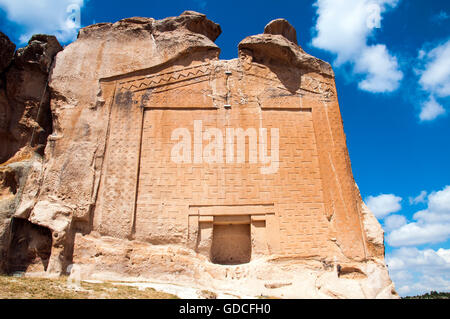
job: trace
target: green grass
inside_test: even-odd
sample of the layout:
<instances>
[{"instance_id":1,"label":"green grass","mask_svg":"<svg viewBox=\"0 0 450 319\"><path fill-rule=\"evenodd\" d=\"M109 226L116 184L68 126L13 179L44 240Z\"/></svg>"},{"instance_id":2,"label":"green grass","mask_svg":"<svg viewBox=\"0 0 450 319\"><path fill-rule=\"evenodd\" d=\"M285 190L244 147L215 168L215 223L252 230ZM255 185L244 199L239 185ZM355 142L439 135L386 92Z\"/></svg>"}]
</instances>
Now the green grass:
<instances>
[{"instance_id":1,"label":"green grass","mask_svg":"<svg viewBox=\"0 0 450 319\"><path fill-rule=\"evenodd\" d=\"M174 295L157 291L152 288L148 288L141 290L135 287L120 285L116 285L107 282L103 283L94 283L80 282L81 289L76 289L67 281L67 277L63 277L55 279L49 279L22 277L0 276L0 299L177 299L178 297Z\"/></svg>"}]
</instances>

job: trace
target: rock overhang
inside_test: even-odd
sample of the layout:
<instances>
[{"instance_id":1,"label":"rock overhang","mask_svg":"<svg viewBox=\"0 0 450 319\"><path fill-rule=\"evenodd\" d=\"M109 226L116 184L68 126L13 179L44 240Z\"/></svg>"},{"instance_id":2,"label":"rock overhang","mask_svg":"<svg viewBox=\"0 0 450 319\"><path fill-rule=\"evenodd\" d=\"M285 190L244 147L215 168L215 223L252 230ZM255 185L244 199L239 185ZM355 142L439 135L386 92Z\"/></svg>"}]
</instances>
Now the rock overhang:
<instances>
[{"instance_id":1,"label":"rock overhang","mask_svg":"<svg viewBox=\"0 0 450 319\"><path fill-rule=\"evenodd\" d=\"M220 48L214 43L222 32L220 25L208 19L204 14L193 11L185 11L180 16L165 18L157 21L153 18L139 17L126 18L113 23L99 23L80 29L78 39L95 38L109 35L114 38L117 33L129 34L134 37L138 36L150 36L155 43L164 42L168 38L178 37L180 41L187 42L187 53L196 50L203 50L215 52L215 58L219 60ZM247 55L253 56L258 62L268 63L272 61L297 67L306 71L315 72L328 77L334 77L334 73L330 64L306 53L297 42L297 33L295 29L287 20L281 18L270 21L264 28L264 33L246 37L238 44L238 58ZM270 58L262 60L261 55Z\"/></svg>"}]
</instances>

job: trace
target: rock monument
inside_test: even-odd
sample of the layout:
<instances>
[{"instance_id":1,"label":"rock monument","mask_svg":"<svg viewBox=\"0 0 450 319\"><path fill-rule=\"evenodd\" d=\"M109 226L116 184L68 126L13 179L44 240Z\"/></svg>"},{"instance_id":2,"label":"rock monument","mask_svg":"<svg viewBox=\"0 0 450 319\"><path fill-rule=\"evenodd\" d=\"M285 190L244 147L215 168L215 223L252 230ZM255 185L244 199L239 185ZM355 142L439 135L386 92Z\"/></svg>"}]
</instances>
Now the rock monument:
<instances>
[{"instance_id":1,"label":"rock monument","mask_svg":"<svg viewBox=\"0 0 450 319\"><path fill-rule=\"evenodd\" d=\"M384 261L383 229L363 202L353 177L337 97L333 71L329 64L309 55L298 45L295 29L284 19L274 20L266 26L263 34L247 37L239 44L237 60L219 60L220 49L213 43L221 32L221 27L197 12L187 11L179 16L159 20L137 17L82 28L75 42L62 49L52 36L34 36L27 47L15 51L3 34L1 51L0 128L2 164L0 168L1 187L0 192L0 249L2 270L61 275L76 264L83 278L121 280L145 280L182 285L243 296L269 296L303 298L397 298Z\"/></svg>"}]
</instances>

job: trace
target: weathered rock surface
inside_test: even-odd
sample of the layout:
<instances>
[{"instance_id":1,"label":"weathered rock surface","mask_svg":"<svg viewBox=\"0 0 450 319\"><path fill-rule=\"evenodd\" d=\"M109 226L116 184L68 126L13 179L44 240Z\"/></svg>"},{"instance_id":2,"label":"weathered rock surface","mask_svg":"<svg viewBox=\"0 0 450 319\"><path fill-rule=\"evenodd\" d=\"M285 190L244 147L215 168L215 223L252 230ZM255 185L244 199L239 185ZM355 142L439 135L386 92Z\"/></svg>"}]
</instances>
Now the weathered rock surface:
<instances>
[{"instance_id":1,"label":"weathered rock surface","mask_svg":"<svg viewBox=\"0 0 450 319\"><path fill-rule=\"evenodd\" d=\"M0 38L1 45L0 90L0 254L0 270L19 269L24 260L29 262L40 254L46 256L47 252L36 254L34 241L39 240L30 235L35 233L36 226L26 220L35 203L29 198L34 198L39 190L38 179L40 178L42 157L48 136L52 131L52 118L50 108L50 96L47 86L48 78L55 54L63 49L54 36L36 35L31 38L27 46L14 52L15 46L2 32ZM20 219L14 222L14 214ZM8 250L14 253L8 256ZM6 266L11 261L11 267ZM22 191L26 186L27 192Z\"/></svg>"},{"instance_id":2,"label":"weathered rock surface","mask_svg":"<svg viewBox=\"0 0 450 319\"><path fill-rule=\"evenodd\" d=\"M119 240L111 237L103 237L95 233L85 236L78 234L75 241L74 263L80 266L77 275L79 279L116 280L161 283L174 283L178 285L227 295L257 297L263 296L285 298L318 298L323 299L338 298L342 299L351 298L386 299L397 295L382 260L369 260L363 263L351 262L339 264L328 263L324 260L310 258L304 259L279 256L261 256L245 264L230 266L214 264L202 255L179 245L153 245L140 242Z\"/></svg>"},{"instance_id":3,"label":"weathered rock surface","mask_svg":"<svg viewBox=\"0 0 450 319\"><path fill-rule=\"evenodd\" d=\"M0 32L0 73L2 73L7 66L9 66L10 63L14 55L15 49L15 44L10 41L10 40L4 33Z\"/></svg>"},{"instance_id":4,"label":"weathered rock surface","mask_svg":"<svg viewBox=\"0 0 450 319\"><path fill-rule=\"evenodd\" d=\"M384 261L384 247L380 225L363 203L353 178L338 104L333 71L330 65L306 53L297 43L296 30L281 18L268 24L263 34L248 37L239 44L239 58L228 61L218 60L220 50L213 42L221 33L220 27L200 13L188 11L181 15L160 20L138 17L90 26L80 30L78 39L57 54L53 65L51 57L61 49L50 38L34 37L26 48L18 52L8 71L7 100L18 104L26 91L27 102L42 94L42 82L50 73L49 86L52 123L42 162L28 155L26 178L17 183L17 196L5 170L1 195L15 203L7 209L3 220L17 222L15 227L6 227L1 236L6 267L58 275L69 271L74 263L85 278L108 279L125 278L179 283L217 291L233 291L240 295L316 298L396 298ZM219 148L230 128L247 132L249 140L237 138L237 152ZM15 138L7 141L8 148L17 149L12 140L26 140L26 130L17 123L9 132ZM180 159L174 150L177 134L189 140ZM12 262L31 250L34 260L24 260L18 265ZM46 133L49 127L36 120ZM35 72L30 80L24 71ZM18 161L10 158L9 167ZM13 249L21 256L11 255Z\"/></svg>"},{"instance_id":5,"label":"weathered rock surface","mask_svg":"<svg viewBox=\"0 0 450 319\"><path fill-rule=\"evenodd\" d=\"M290 41L297 45L298 45L297 38L297 34L295 29L287 20L283 19L276 19L267 24L264 30L264 34L281 35Z\"/></svg>"},{"instance_id":6,"label":"weathered rock surface","mask_svg":"<svg viewBox=\"0 0 450 319\"><path fill-rule=\"evenodd\" d=\"M0 164L14 156L17 152L25 147L43 152L47 137L52 131L50 108L50 95L47 89L47 83L51 65L54 57L62 48L54 36L40 35L35 35L30 40L27 46L16 51L12 60L2 76L5 80L4 86L0 88L0 109L2 113L0 119L0 138L2 142L0 148Z\"/></svg>"},{"instance_id":7,"label":"weathered rock surface","mask_svg":"<svg viewBox=\"0 0 450 319\"><path fill-rule=\"evenodd\" d=\"M41 159L39 155L33 156L28 159L16 161L9 164L0 166L0 272L12 269L19 269L15 267L20 265L22 260L28 260L29 256L36 253L33 251L29 251L26 243L34 241L33 236L28 233L33 226L26 220L32 208L31 204L24 212L23 208L26 204L29 197L34 197L37 192L37 182L40 176L41 170ZM12 252L16 258L13 258L7 253ZM15 226L17 226L17 231L12 231ZM15 213L20 221L14 218ZM26 186L27 192L23 191ZM11 267L7 266L9 262ZM22 211L21 215L18 211ZM27 240L19 240L25 238Z\"/></svg>"},{"instance_id":8,"label":"weathered rock surface","mask_svg":"<svg viewBox=\"0 0 450 319\"><path fill-rule=\"evenodd\" d=\"M15 48L15 44L11 42L7 36L0 32L0 139L2 142L0 148L0 156L3 149L7 148L7 143L3 140L8 133L8 129L10 114L11 113L5 89L5 75L4 71L10 64L14 56ZM2 162L1 158L0 162Z\"/></svg>"},{"instance_id":9,"label":"weathered rock surface","mask_svg":"<svg viewBox=\"0 0 450 319\"><path fill-rule=\"evenodd\" d=\"M274 34L259 34L261 35L249 36L239 43L239 51L240 55L244 55L248 52L252 52L253 59L261 64L280 65L285 68L288 66L293 66L304 72L316 72L325 76L334 76L334 72L329 64L310 55L303 51L303 49L292 42L282 35Z\"/></svg>"}]
</instances>

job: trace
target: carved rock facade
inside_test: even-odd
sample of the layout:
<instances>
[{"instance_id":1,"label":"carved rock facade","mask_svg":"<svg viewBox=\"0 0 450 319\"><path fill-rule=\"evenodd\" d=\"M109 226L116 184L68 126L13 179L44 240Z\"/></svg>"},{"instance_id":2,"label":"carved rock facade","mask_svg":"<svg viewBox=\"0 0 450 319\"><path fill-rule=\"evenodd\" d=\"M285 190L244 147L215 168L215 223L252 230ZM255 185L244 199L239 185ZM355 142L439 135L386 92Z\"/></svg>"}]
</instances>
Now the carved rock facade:
<instances>
[{"instance_id":1,"label":"carved rock facade","mask_svg":"<svg viewBox=\"0 0 450 319\"><path fill-rule=\"evenodd\" d=\"M383 231L362 201L353 178L336 92L333 72L329 64L307 54L297 44L295 29L284 19L272 21L262 34L246 38L239 45L239 58L227 61L219 60L219 49L213 42L221 33L220 27L201 14L188 11L177 17L162 19L134 18L86 27L80 31L78 39L57 55L49 81L53 127L45 151L45 159L23 186L24 197L15 211L15 218L28 221L42 237L49 230L52 244L40 241L51 252L44 271L60 275L72 264L80 265L85 277L102 279L135 278L183 284L212 290L231 291L237 295L328 298L396 298L384 261Z\"/></svg>"}]
</instances>

